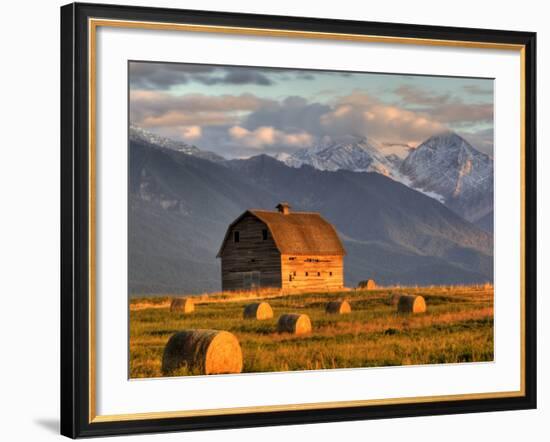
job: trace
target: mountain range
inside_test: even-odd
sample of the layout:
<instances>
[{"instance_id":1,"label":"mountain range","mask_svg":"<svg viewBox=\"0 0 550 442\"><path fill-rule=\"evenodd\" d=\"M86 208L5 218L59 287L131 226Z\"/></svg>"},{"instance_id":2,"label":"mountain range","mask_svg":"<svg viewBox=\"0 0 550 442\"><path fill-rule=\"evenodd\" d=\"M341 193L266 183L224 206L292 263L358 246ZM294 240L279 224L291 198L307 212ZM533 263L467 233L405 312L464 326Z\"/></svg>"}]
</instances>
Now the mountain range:
<instances>
[{"instance_id":1,"label":"mountain range","mask_svg":"<svg viewBox=\"0 0 550 442\"><path fill-rule=\"evenodd\" d=\"M275 157L290 167L300 167L305 164L324 171L347 170L358 172L377 172L436 199L467 220L476 223L488 231L492 231L493 189L493 161L491 157L477 150L456 133L448 132L431 137L414 149L406 148L404 157L394 154L384 154L384 147L375 141L364 138L349 138L344 142L326 142L310 148L299 150L291 155L280 154Z\"/></svg>"},{"instance_id":2,"label":"mountain range","mask_svg":"<svg viewBox=\"0 0 550 442\"><path fill-rule=\"evenodd\" d=\"M279 154L274 157L289 166L298 168L304 165L308 165L320 170L332 171L341 170L347 170L359 172L376 172L386 176L390 176L395 178L399 176L398 171L391 159L386 157L381 151L380 147L366 138L357 138L353 137L350 141L349 137L346 141L333 142L335 141L322 142L318 145L308 149L301 149L291 155L287 154ZM393 157L393 162L397 159Z\"/></svg>"},{"instance_id":3,"label":"mountain range","mask_svg":"<svg viewBox=\"0 0 550 442\"><path fill-rule=\"evenodd\" d=\"M130 142L140 142L145 143L153 147L158 148L171 150L202 158L213 161L224 161L223 157L212 152L199 149L197 146L187 144L181 141L174 140L170 138L164 137L146 130L138 126L130 125L129 132L129 138Z\"/></svg>"},{"instance_id":4,"label":"mountain range","mask_svg":"<svg viewBox=\"0 0 550 442\"><path fill-rule=\"evenodd\" d=\"M464 219L438 201L383 174L364 171L359 172L342 169L324 170L303 164L298 169L264 154L247 159L225 161L215 154L205 156L200 149L173 149L169 143L156 143L155 138L131 136L129 146L129 288L131 294L158 293L196 293L220 290L220 269L216 254L228 224L248 208L272 209L279 201L290 201L293 210L318 211L336 227L347 251L345 262L345 284L352 287L361 279L374 278L382 284L447 284L491 281L493 273L493 236Z\"/></svg>"}]
</instances>

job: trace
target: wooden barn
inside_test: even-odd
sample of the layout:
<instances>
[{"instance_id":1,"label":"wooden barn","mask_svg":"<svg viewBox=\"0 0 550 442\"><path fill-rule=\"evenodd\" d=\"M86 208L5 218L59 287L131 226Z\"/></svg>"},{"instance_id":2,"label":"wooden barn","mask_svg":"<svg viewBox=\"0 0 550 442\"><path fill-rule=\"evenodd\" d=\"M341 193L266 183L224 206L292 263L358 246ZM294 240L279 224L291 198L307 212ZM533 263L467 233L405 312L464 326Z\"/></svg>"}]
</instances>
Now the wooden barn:
<instances>
[{"instance_id":1,"label":"wooden barn","mask_svg":"<svg viewBox=\"0 0 550 442\"><path fill-rule=\"evenodd\" d=\"M252 209L245 212L229 225L217 257L221 259L222 290L227 291L270 287L282 289L289 292L302 292L322 290L338 290L343 288L344 284L343 268L345 251L334 227L318 213L306 212L291 212L289 203L280 203L275 211L258 210Z\"/></svg>"}]
</instances>

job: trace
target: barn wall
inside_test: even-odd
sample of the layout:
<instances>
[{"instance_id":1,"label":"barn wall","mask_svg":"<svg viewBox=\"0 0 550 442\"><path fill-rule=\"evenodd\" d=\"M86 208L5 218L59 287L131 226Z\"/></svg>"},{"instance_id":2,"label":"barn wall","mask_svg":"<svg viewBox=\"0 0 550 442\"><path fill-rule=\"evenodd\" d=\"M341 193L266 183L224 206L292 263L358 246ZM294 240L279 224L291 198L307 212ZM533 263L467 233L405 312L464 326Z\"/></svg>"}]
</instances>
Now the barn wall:
<instances>
[{"instance_id":1,"label":"barn wall","mask_svg":"<svg viewBox=\"0 0 550 442\"><path fill-rule=\"evenodd\" d=\"M222 252L221 264L222 278L222 290L226 291L233 290L244 290L252 288L246 282L251 280L258 283L260 287L281 287L281 265L280 254L266 225L252 215L247 215L232 227ZM233 242L234 231L238 231L241 239L238 243ZM262 233L263 228L268 230L267 240L263 240ZM259 272L259 274L251 274L251 272Z\"/></svg>"},{"instance_id":2,"label":"barn wall","mask_svg":"<svg viewBox=\"0 0 550 442\"><path fill-rule=\"evenodd\" d=\"M343 261L343 256L326 256L314 255L308 256L282 255L281 260L282 282L284 290L307 291L312 291L337 290L344 288Z\"/></svg>"}]
</instances>

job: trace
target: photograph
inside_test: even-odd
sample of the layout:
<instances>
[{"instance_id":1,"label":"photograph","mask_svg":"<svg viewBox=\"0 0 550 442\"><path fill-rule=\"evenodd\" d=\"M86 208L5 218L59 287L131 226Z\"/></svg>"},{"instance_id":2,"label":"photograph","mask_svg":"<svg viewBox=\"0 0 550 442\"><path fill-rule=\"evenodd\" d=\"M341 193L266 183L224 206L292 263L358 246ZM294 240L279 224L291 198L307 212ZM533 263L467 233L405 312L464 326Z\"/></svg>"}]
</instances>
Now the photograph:
<instances>
[{"instance_id":1,"label":"photograph","mask_svg":"<svg viewBox=\"0 0 550 442\"><path fill-rule=\"evenodd\" d=\"M401 72L383 73L128 60L128 144L127 233L129 338L128 371L129 379L204 375L325 370L435 364L491 363L494 359L494 220L494 78L418 75Z\"/></svg>"},{"instance_id":2,"label":"photograph","mask_svg":"<svg viewBox=\"0 0 550 442\"><path fill-rule=\"evenodd\" d=\"M60 252L60 330L57 356L61 434L71 438L217 430L267 427L292 428L306 424L336 423L340 435L345 421L369 421L369 434L385 437L390 429L405 438L417 433L432 441L422 424L415 430L399 418L443 419L432 435L446 434L450 415L467 414L481 423L485 438L524 430L517 417L507 433L494 412L537 408L537 246L537 33L522 21L533 15L517 10L511 23L489 5L443 12L423 21L406 16L407 1L390 16L373 13L378 6L326 9L294 4L228 11L198 6L120 5L76 3L60 7L59 79L60 125L48 125L60 131L59 180ZM13 133L30 137L27 100L20 101L27 125ZM27 161L15 163L51 170L44 161ZM44 199L26 198L18 203L34 208ZM34 75L35 69L18 69L16 75Z\"/></svg>"}]
</instances>

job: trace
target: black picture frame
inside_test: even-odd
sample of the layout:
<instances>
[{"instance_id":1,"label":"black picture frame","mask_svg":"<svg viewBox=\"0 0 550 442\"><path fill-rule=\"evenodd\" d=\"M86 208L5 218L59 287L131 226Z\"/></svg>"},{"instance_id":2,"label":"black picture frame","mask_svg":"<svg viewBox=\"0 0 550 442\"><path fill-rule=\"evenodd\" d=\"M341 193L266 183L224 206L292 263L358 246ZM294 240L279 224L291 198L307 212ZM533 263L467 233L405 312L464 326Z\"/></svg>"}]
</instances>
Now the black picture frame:
<instances>
[{"instance_id":1,"label":"black picture frame","mask_svg":"<svg viewBox=\"0 0 550 442\"><path fill-rule=\"evenodd\" d=\"M338 20L155 8L74 3L61 7L61 433L70 438L141 433L231 428L448 414L536 408L536 109L536 33L526 32ZM175 417L97 422L90 419L90 309L89 286L90 246L87 233L90 225L89 202L90 198L88 141L89 137L88 63L89 59L89 18L98 18L167 23L180 23L248 28L384 36L408 38L522 45L524 53L524 243L524 347L524 395L520 396L330 408L229 414L211 416Z\"/></svg>"}]
</instances>

